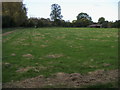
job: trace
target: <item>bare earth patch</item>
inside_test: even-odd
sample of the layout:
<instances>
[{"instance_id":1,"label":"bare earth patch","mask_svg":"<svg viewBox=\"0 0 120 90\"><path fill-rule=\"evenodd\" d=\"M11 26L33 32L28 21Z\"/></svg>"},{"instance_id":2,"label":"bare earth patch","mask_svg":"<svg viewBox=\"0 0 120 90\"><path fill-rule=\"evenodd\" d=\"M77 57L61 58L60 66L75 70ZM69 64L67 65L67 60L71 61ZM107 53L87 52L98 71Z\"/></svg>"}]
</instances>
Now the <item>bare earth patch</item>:
<instances>
[{"instance_id":1,"label":"bare earth patch","mask_svg":"<svg viewBox=\"0 0 120 90\"><path fill-rule=\"evenodd\" d=\"M32 70L36 72L40 72L40 70L44 70L48 68L43 66L39 66L31 67L29 66L24 68L20 68L15 72L20 72L21 73L28 72L26 71Z\"/></svg>"},{"instance_id":2,"label":"bare earth patch","mask_svg":"<svg viewBox=\"0 0 120 90\"><path fill-rule=\"evenodd\" d=\"M16 54L14 53L12 53L11 56L16 56Z\"/></svg>"},{"instance_id":3,"label":"bare earth patch","mask_svg":"<svg viewBox=\"0 0 120 90\"><path fill-rule=\"evenodd\" d=\"M58 85L64 85L66 87L79 87L79 88L83 86L89 85L93 85L99 83L105 84L106 83L113 82L117 82L118 78L118 70L112 70L108 71L100 70L96 70L98 71L90 72L87 74L81 75L83 74L78 73L66 74L68 73L61 72L54 74L51 76L47 78L46 78L42 75L38 76L34 78L30 78L25 80L15 82L3 83L3 88L13 88L17 87L22 88L40 88L48 86L54 86L54 87Z\"/></svg>"},{"instance_id":4,"label":"bare earth patch","mask_svg":"<svg viewBox=\"0 0 120 90\"><path fill-rule=\"evenodd\" d=\"M11 31L9 32L3 33L2 36L5 36L14 32L16 31Z\"/></svg>"},{"instance_id":5,"label":"bare earth patch","mask_svg":"<svg viewBox=\"0 0 120 90\"><path fill-rule=\"evenodd\" d=\"M51 54L44 57L48 58L59 58L65 56L62 54Z\"/></svg>"},{"instance_id":6,"label":"bare earth patch","mask_svg":"<svg viewBox=\"0 0 120 90\"><path fill-rule=\"evenodd\" d=\"M48 68L44 66L38 66L31 68L36 72L41 72L39 71L44 70Z\"/></svg>"},{"instance_id":7,"label":"bare earth patch","mask_svg":"<svg viewBox=\"0 0 120 90\"><path fill-rule=\"evenodd\" d=\"M40 47L44 48L48 46L49 45L40 45Z\"/></svg>"},{"instance_id":8,"label":"bare earth patch","mask_svg":"<svg viewBox=\"0 0 120 90\"><path fill-rule=\"evenodd\" d=\"M66 37L64 36L58 36L55 38L60 39L64 39Z\"/></svg>"},{"instance_id":9,"label":"bare earth patch","mask_svg":"<svg viewBox=\"0 0 120 90\"><path fill-rule=\"evenodd\" d=\"M25 68L21 68L16 71L17 72L22 72L20 73L26 72L34 67L27 67Z\"/></svg>"},{"instance_id":10,"label":"bare earth patch","mask_svg":"<svg viewBox=\"0 0 120 90\"><path fill-rule=\"evenodd\" d=\"M34 58L32 54L24 54L26 55L21 55L24 57L28 59L33 59Z\"/></svg>"},{"instance_id":11,"label":"bare earth patch","mask_svg":"<svg viewBox=\"0 0 120 90\"><path fill-rule=\"evenodd\" d=\"M2 66L7 68L11 66L11 63L5 62L1 64L3 65Z\"/></svg>"}]
</instances>

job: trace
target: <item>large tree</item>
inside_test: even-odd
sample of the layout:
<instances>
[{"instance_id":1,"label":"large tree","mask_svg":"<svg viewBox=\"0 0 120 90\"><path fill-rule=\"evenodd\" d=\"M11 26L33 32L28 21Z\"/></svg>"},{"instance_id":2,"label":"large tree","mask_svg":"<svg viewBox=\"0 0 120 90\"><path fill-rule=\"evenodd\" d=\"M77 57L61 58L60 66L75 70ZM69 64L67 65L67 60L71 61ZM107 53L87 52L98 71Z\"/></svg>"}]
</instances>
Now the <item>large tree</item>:
<instances>
[{"instance_id":1,"label":"large tree","mask_svg":"<svg viewBox=\"0 0 120 90\"><path fill-rule=\"evenodd\" d=\"M25 6L22 2L3 2L2 5L2 17L3 21L2 19L3 23L3 26L6 27L16 26L20 26L26 21L27 17L26 13L27 15L27 10Z\"/></svg>"},{"instance_id":2,"label":"large tree","mask_svg":"<svg viewBox=\"0 0 120 90\"><path fill-rule=\"evenodd\" d=\"M56 4L52 4L51 6L51 10L52 10L50 14L51 19L55 21L61 20L63 16L61 14L61 9L60 5Z\"/></svg>"},{"instance_id":3,"label":"large tree","mask_svg":"<svg viewBox=\"0 0 120 90\"><path fill-rule=\"evenodd\" d=\"M103 24L105 22L105 18L104 17L100 17L98 20L99 25L100 24Z\"/></svg>"},{"instance_id":4,"label":"large tree","mask_svg":"<svg viewBox=\"0 0 120 90\"><path fill-rule=\"evenodd\" d=\"M86 13L82 13L84 12L78 14L76 22L74 22L74 26L81 27L86 27L91 24L92 24L92 20L90 16Z\"/></svg>"},{"instance_id":5,"label":"large tree","mask_svg":"<svg viewBox=\"0 0 120 90\"><path fill-rule=\"evenodd\" d=\"M90 16L86 13L81 12L81 13L78 14L77 19L78 20L82 19L86 19L91 21L92 20Z\"/></svg>"}]
</instances>

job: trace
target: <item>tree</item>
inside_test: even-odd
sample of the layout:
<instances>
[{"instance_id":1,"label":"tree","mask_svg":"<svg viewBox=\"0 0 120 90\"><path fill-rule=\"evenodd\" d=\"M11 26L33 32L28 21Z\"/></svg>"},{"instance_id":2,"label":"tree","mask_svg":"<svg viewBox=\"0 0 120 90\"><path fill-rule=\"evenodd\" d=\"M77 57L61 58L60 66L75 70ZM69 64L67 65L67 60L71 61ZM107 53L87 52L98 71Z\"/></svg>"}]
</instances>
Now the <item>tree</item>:
<instances>
[{"instance_id":1,"label":"tree","mask_svg":"<svg viewBox=\"0 0 120 90\"><path fill-rule=\"evenodd\" d=\"M108 28L112 28L113 26L113 22L108 22L108 26L107 24Z\"/></svg>"},{"instance_id":2,"label":"tree","mask_svg":"<svg viewBox=\"0 0 120 90\"><path fill-rule=\"evenodd\" d=\"M92 24L92 18L86 13L79 13L77 17L77 21L73 23L76 24L73 26L82 27L86 27L91 24Z\"/></svg>"},{"instance_id":3,"label":"tree","mask_svg":"<svg viewBox=\"0 0 120 90\"><path fill-rule=\"evenodd\" d=\"M27 10L25 6L22 2L3 2L2 5L2 14L3 22L4 26L3 24L4 27L9 26L7 27L15 26L19 26L23 25L23 23L27 20L27 16L26 13L27 15ZM9 22L5 22L8 20L9 17Z\"/></svg>"},{"instance_id":4,"label":"tree","mask_svg":"<svg viewBox=\"0 0 120 90\"><path fill-rule=\"evenodd\" d=\"M79 13L77 17L77 20L84 19L86 19L90 21L92 20L90 16L86 13L82 13L84 12L80 13Z\"/></svg>"},{"instance_id":5,"label":"tree","mask_svg":"<svg viewBox=\"0 0 120 90\"><path fill-rule=\"evenodd\" d=\"M51 19L55 22L55 25L59 24L59 23L63 16L61 14L61 9L60 5L56 4L52 4L51 6L51 10L52 10L50 14Z\"/></svg>"},{"instance_id":6,"label":"tree","mask_svg":"<svg viewBox=\"0 0 120 90\"><path fill-rule=\"evenodd\" d=\"M39 20L38 18L38 22L37 26L40 27L50 27L52 23L51 22L49 18L45 19L46 18L40 18Z\"/></svg>"},{"instance_id":7,"label":"tree","mask_svg":"<svg viewBox=\"0 0 120 90\"><path fill-rule=\"evenodd\" d=\"M120 20L117 20L113 23L113 27L116 28L120 28Z\"/></svg>"},{"instance_id":8,"label":"tree","mask_svg":"<svg viewBox=\"0 0 120 90\"><path fill-rule=\"evenodd\" d=\"M101 23L103 28L108 28L108 23L110 22L106 21L103 21L105 22Z\"/></svg>"},{"instance_id":9,"label":"tree","mask_svg":"<svg viewBox=\"0 0 120 90\"><path fill-rule=\"evenodd\" d=\"M9 16L2 16L2 22L3 20L2 25L2 27L12 27L16 24L15 23L11 17Z\"/></svg>"},{"instance_id":10,"label":"tree","mask_svg":"<svg viewBox=\"0 0 120 90\"><path fill-rule=\"evenodd\" d=\"M105 22L105 18L104 17L100 17L98 20L99 25L100 24L103 24Z\"/></svg>"}]
</instances>

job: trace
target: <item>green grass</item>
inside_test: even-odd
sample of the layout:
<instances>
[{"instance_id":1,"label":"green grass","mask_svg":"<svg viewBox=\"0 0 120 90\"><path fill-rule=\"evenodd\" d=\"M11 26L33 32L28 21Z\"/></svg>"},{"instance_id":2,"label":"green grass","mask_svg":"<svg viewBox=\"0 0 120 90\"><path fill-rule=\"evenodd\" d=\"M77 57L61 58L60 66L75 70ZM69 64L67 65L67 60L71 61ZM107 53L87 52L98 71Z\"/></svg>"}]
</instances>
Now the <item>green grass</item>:
<instances>
[{"instance_id":1,"label":"green grass","mask_svg":"<svg viewBox=\"0 0 120 90\"><path fill-rule=\"evenodd\" d=\"M17 29L24 29L20 27L18 28L12 27L14 28L2 28L2 33L13 31Z\"/></svg>"},{"instance_id":2,"label":"green grass","mask_svg":"<svg viewBox=\"0 0 120 90\"><path fill-rule=\"evenodd\" d=\"M14 30L16 30L16 31L3 37L3 54L2 58L3 64L3 82L9 82L12 80L20 80L41 75L43 75L47 77L53 74L58 72L73 73L85 73L99 69L103 69L107 70L114 69L118 68L117 63L118 54L117 49L118 45L117 36L118 30L113 28L61 28L27 28L25 29L19 28ZM26 68L28 67L34 67L34 69L32 68L25 72L15 72L21 68ZM53 58L55 57L49 58L48 56L51 55L57 55L60 57ZM33 58L29 57L25 57L22 55L26 55L27 54L31 54ZM104 64L110 64L110 66L104 66ZM9 63L10 64L5 64L5 63ZM5 30L4 28L4 32L6 32ZM15 56L13 55L11 54L15 54Z\"/></svg>"}]
</instances>

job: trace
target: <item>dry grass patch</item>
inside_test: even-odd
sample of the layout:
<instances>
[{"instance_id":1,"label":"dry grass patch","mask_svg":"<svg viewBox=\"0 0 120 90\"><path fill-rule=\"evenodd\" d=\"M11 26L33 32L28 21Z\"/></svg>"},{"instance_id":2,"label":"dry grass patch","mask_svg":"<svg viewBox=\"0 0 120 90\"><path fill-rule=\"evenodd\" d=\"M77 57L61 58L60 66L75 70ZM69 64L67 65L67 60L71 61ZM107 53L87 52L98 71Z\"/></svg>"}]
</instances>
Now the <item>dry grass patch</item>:
<instances>
[{"instance_id":1,"label":"dry grass patch","mask_svg":"<svg viewBox=\"0 0 120 90\"><path fill-rule=\"evenodd\" d=\"M27 39L23 38L19 38L21 39L17 39L17 41L25 41Z\"/></svg>"},{"instance_id":2,"label":"dry grass patch","mask_svg":"<svg viewBox=\"0 0 120 90\"><path fill-rule=\"evenodd\" d=\"M66 37L64 36L58 36L55 38L60 39L64 39Z\"/></svg>"},{"instance_id":3,"label":"dry grass patch","mask_svg":"<svg viewBox=\"0 0 120 90\"><path fill-rule=\"evenodd\" d=\"M10 67L11 67L11 63L5 62L4 63L3 61L2 66L7 68Z\"/></svg>"},{"instance_id":4,"label":"dry grass patch","mask_svg":"<svg viewBox=\"0 0 120 90\"><path fill-rule=\"evenodd\" d=\"M35 36L37 37L34 37L35 42L36 41L40 41L41 39L45 39L45 37Z\"/></svg>"},{"instance_id":5,"label":"dry grass patch","mask_svg":"<svg viewBox=\"0 0 120 90\"><path fill-rule=\"evenodd\" d=\"M16 56L16 54L14 53L12 53L11 56Z\"/></svg>"},{"instance_id":6,"label":"dry grass patch","mask_svg":"<svg viewBox=\"0 0 120 90\"><path fill-rule=\"evenodd\" d=\"M112 65L108 63L103 63L104 68L105 67L108 67Z\"/></svg>"},{"instance_id":7,"label":"dry grass patch","mask_svg":"<svg viewBox=\"0 0 120 90\"><path fill-rule=\"evenodd\" d=\"M10 34L14 32L15 32L15 30L13 31L7 32L2 34L2 36L5 36Z\"/></svg>"},{"instance_id":8,"label":"dry grass patch","mask_svg":"<svg viewBox=\"0 0 120 90\"><path fill-rule=\"evenodd\" d=\"M50 54L44 57L48 58L59 58L65 56L62 54Z\"/></svg>"},{"instance_id":9,"label":"dry grass patch","mask_svg":"<svg viewBox=\"0 0 120 90\"><path fill-rule=\"evenodd\" d=\"M33 67L32 70L36 72L40 72L42 70L46 70L48 68L44 66L35 66L37 67Z\"/></svg>"},{"instance_id":10,"label":"dry grass patch","mask_svg":"<svg viewBox=\"0 0 120 90\"><path fill-rule=\"evenodd\" d=\"M25 43L21 45L25 46L29 46L31 44L27 43Z\"/></svg>"},{"instance_id":11,"label":"dry grass patch","mask_svg":"<svg viewBox=\"0 0 120 90\"><path fill-rule=\"evenodd\" d=\"M15 72L19 72L22 73L26 72L30 70L32 70L36 72L41 72L39 71L44 70L48 68L44 66L39 65L41 66L31 66L33 67L29 66L24 68L20 68Z\"/></svg>"},{"instance_id":12,"label":"dry grass patch","mask_svg":"<svg viewBox=\"0 0 120 90\"><path fill-rule=\"evenodd\" d=\"M26 68L21 68L16 71L17 72L23 73L28 71L34 67L24 67Z\"/></svg>"},{"instance_id":13,"label":"dry grass patch","mask_svg":"<svg viewBox=\"0 0 120 90\"><path fill-rule=\"evenodd\" d=\"M22 56L28 59L33 59L35 57L31 54L26 54L22 55Z\"/></svg>"},{"instance_id":14,"label":"dry grass patch","mask_svg":"<svg viewBox=\"0 0 120 90\"><path fill-rule=\"evenodd\" d=\"M48 46L49 45L40 45L40 47L44 48Z\"/></svg>"},{"instance_id":15,"label":"dry grass patch","mask_svg":"<svg viewBox=\"0 0 120 90\"><path fill-rule=\"evenodd\" d=\"M98 39L97 39L91 39L89 40L98 41Z\"/></svg>"}]
</instances>

